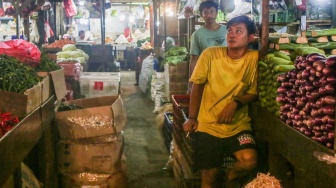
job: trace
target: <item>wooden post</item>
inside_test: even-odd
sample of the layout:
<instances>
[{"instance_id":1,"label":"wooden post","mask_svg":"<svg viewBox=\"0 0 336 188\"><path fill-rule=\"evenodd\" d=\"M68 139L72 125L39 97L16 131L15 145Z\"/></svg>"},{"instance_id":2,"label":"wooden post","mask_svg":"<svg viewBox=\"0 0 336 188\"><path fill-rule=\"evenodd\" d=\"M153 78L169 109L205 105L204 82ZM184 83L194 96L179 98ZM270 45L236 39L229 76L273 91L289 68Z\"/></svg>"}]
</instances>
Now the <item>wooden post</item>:
<instances>
[{"instance_id":1,"label":"wooden post","mask_svg":"<svg viewBox=\"0 0 336 188\"><path fill-rule=\"evenodd\" d=\"M335 28L336 26L336 1L335 0L331 0L331 5L332 9L331 7L332 12L332 16L331 21L332 19L331 27Z\"/></svg>"},{"instance_id":2,"label":"wooden post","mask_svg":"<svg viewBox=\"0 0 336 188\"><path fill-rule=\"evenodd\" d=\"M264 1L266 0L262 1L262 16L260 25L261 25L260 41L259 50L259 59L263 58L267 53L268 49L269 37L269 1Z\"/></svg>"}]
</instances>

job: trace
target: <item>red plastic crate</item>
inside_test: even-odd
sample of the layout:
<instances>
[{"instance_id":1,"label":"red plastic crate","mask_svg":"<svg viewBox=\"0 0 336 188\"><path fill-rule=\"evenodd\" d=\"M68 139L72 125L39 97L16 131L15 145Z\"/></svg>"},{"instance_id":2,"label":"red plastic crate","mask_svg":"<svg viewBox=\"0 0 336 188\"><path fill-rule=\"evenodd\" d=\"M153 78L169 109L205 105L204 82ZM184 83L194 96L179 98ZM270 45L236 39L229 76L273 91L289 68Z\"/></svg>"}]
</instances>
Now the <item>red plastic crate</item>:
<instances>
[{"instance_id":1,"label":"red plastic crate","mask_svg":"<svg viewBox=\"0 0 336 188\"><path fill-rule=\"evenodd\" d=\"M176 107L181 109L182 108L187 108L189 107L190 99L190 95L172 95L173 105Z\"/></svg>"}]
</instances>

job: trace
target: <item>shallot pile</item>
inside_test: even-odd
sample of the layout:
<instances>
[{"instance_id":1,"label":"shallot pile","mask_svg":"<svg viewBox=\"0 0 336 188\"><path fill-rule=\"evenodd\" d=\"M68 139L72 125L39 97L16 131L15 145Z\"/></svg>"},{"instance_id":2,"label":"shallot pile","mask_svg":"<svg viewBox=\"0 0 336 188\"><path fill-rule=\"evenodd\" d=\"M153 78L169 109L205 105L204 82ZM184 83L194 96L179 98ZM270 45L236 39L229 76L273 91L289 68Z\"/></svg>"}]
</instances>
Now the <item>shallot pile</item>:
<instances>
[{"instance_id":1,"label":"shallot pile","mask_svg":"<svg viewBox=\"0 0 336 188\"><path fill-rule=\"evenodd\" d=\"M336 79L335 75L336 69L336 56L330 56L327 58L323 55L317 53L313 53L308 55L298 56L295 61L295 69L287 73L282 74L277 77L277 81L281 84L277 91L278 94L276 100L281 103L280 110L280 117L283 122L299 131L305 135L322 144L333 149L334 141L335 107L336 101L335 97L336 85Z\"/></svg>"},{"instance_id":2,"label":"shallot pile","mask_svg":"<svg viewBox=\"0 0 336 188\"><path fill-rule=\"evenodd\" d=\"M269 173L266 174L260 173L258 173L256 178L246 185L244 188L282 188L282 187L279 180L272 176L271 177Z\"/></svg>"}]
</instances>

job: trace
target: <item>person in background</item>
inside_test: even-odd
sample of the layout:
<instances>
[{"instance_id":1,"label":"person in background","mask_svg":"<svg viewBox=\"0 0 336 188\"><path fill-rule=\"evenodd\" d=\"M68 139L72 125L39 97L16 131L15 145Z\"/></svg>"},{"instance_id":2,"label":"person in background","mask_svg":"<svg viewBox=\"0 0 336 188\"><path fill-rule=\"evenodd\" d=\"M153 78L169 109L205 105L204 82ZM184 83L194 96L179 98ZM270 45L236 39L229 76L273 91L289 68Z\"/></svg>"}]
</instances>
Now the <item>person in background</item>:
<instances>
[{"instance_id":1,"label":"person in background","mask_svg":"<svg viewBox=\"0 0 336 188\"><path fill-rule=\"evenodd\" d=\"M226 46L226 42L225 37L227 30L225 25L221 25L216 23L216 19L218 11L218 4L211 0L206 0L200 4L199 9L201 16L204 20L205 24L194 32L191 37L190 55L189 72L189 79L192 74L197 61L200 55L207 47L214 46ZM191 83L189 83L189 87L188 92L189 94L191 87Z\"/></svg>"},{"instance_id":2,"label":"person in background","mask_svg":"<svg viewBox=\"0 0 336 188\"><path fill-rule=\"evenodd\" d=\"M84 40L85 38L85 31L81 30L80 30L78 34L78 39L76 40Z\"/></svg>"},{"instance_id":3,"label":"person in background","mask_svg":"<svg viewBox=\"0 0 336 188\"><path fill-rule=\"evenodd\" d=\"M192 133L195 138L195 161L196 167L202 171L202 188L214 188L218 180L217 176L219 173L224 157L230 154L234 157L235 161L234 165L226 170L224 179L226 188L239 188L239 178L245 176L257 166L257 157L256 144L252 132L251 123L251 119L248 114L248 104L257 98L257 71L258 51L249 49L248 45L253 40L256 29L254 22L248 16L239 16L230 20L227 24L228 31L226 37L228 47L210 47L203 51L195 67L195 69L189 81L193 83L190 97L189 118L183 125L184 132L196 132Z\"/></svg>"}]
</instances>

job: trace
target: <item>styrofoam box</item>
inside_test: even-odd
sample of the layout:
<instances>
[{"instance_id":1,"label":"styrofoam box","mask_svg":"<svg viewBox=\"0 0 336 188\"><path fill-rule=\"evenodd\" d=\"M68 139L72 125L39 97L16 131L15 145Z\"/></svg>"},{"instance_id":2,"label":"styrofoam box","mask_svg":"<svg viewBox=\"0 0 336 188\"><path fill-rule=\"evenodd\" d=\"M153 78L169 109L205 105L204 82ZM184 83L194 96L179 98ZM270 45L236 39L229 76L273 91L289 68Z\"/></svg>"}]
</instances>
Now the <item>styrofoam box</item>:
<instances>
[{"instance_id":1,"label":"styrofoam box","mask_svg":"<svg viewBox=\"0 0 336 188\"><path fill-rule=\"evenodd\" d=\"M80 76L80 80L79 78L80 84L81 92L86 98L93 97L103 96L114 95L118 95L120 79L120 72L83 72Z\"/></svg>"}]
</instances>

